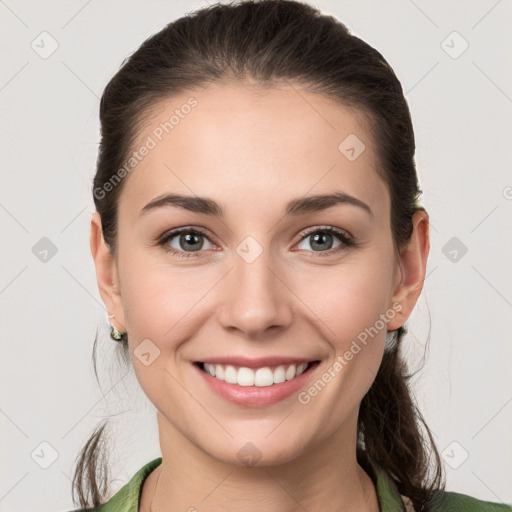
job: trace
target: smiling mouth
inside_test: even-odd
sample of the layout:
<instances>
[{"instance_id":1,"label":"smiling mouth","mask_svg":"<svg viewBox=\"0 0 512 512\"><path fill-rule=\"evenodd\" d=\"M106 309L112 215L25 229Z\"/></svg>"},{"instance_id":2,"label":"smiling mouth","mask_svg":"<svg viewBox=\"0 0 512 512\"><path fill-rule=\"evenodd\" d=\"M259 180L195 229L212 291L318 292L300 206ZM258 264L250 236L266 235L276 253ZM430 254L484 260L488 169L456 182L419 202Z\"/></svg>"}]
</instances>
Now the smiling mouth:
<instances>
[{"instance_id":1,"label":"smiling mouth","mask_svg":"<svg viewBox=\"0 0 512 512\"><path fill-rule=\"evenodd\" d=\"M219 380L232 384L247 387L266 387L271 386L292 380L309 371L321 361L316 360L308 363L294 364L287 364L257 368L239 367L233 365L217 364L212 364L199 362L193 363L197 366L204 372Z\"/></svg>"}]
</instances>

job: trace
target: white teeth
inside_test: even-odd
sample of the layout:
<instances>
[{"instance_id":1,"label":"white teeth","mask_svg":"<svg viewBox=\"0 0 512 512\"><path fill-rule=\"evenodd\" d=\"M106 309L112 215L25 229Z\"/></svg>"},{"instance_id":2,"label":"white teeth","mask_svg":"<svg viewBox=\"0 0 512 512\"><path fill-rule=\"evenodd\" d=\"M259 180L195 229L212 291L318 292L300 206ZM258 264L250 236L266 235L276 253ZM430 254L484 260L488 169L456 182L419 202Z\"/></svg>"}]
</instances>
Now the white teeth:
<instances>
[{"instance_id":1,"label":"white teeth","mask_svg":"<svg viewBox=\"0 0 512 512\"><path fill-rule=\"evenodd\" d=\"M245 367L236 368L231 365L225 365L204 363L204 370L212 376L229 383L247 387L250 386L265 387L281 383L299 376L306 370L308 363L303 363L299 365L292 364L287 366L281 365L274 368L265 367L255 370Z\"/></svg>"},{"instance_id":2,"label":"white teeth","mask_svg":"<svg viewBox=\"0 0 512 512\"><path fill-rule=\"evenodd\" d=\"M229 365L227 365L225 370L224 379L226 382L233 384L237 384L237 371L233 366Z\"/></svg>"},{"instance_id":3,"label":"white teeth","mask_svg":"<svg viewBox=\"0 0 512 512\"><path fill-rule=\"evenodd\" d=\"M261 368L256 371L254 381L255 385L261 387L270 386L274 383L272 370L269 368Z\"/></svg>"},{"instance_id":4,"label":"white teeth","mask_svg":"<svg viewBox=\"0 0 512 512\"><path fill-rule=\"evenodd\" d=\"M237 380L238 385L243 386L253 386L254 384L255 378L255 374L253 370L249 368L242 367L238 369Z\"/></svg>"},{"instance_id":5,"label":"white teeth","mask_svg":"<svg viewBox=\"0 0 512 512\"><path fill-rule=\"evenodd\" d=\"M216 365L215 366L215 376L220 379L223 380L224 380L224 368L222 367L223 366L218 364Z\"/></svg>"},{"instance_id":6,"label":"white teeth","mask_svg":"<svg viewBox=\"0 0 512 512\"><path fill-rule=\"evenodd\" d=\"M205 369L210 375L215 376L216 376L215 370L215 366L210 364L205 363Z\"/></svg>"},{"instance_id":7,"label":"white teeth","mask_svg":"<svg viewBox=\"0 0 512 512\"><path fill-rule=\"evenodd\" d=\"M297 367L297 376L301 375L305 370L307 367L307 363L303 363Z\"/></svg>"},{"instance_id":8,"label":"white teeth","mask_svg":"<svg viewBox=\"0 0 512 512\"><path fill-rule=\"evenodd\" d=\"M294 378L296 375L296 369L295 365L290 365L287 369L285 375L286 380L290 380Z\"/></svg>"},{"instance_id":9,"label":"white teeth","mask_svg":"<svg viewBox=\"0 0 512 512\"><path fill-rule=\"evenodd\" d=\"M273 379L274 383L281 383L285 381L286 380L285 371L285 367L283 366L279 366L274 370Z\"/></svg>"}]
</instances>

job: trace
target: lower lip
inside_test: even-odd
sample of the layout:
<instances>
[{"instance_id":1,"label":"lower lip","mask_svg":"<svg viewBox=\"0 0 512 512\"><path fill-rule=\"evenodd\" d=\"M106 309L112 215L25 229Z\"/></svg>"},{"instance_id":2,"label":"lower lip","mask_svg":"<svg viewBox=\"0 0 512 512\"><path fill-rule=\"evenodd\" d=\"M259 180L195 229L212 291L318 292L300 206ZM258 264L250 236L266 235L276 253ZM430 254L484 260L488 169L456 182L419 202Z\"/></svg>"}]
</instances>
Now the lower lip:
<instances>
[{"instance_id":1,"label":"lower lip","mask_svg":"<svg viewBox=\"0 0 512 512\"><path fill-rule=\"evenodd\" d=\"M223 398L237 405L252 406L256 407L270 405L279 402L300 390L316 369L320 362L316 361L303 373L300 376L288 381L270 386L242 386L225 382L212 376L201 369L198 364L194 364L195 368L200 374L212 391Z\"/></svg>"}]
</instances>

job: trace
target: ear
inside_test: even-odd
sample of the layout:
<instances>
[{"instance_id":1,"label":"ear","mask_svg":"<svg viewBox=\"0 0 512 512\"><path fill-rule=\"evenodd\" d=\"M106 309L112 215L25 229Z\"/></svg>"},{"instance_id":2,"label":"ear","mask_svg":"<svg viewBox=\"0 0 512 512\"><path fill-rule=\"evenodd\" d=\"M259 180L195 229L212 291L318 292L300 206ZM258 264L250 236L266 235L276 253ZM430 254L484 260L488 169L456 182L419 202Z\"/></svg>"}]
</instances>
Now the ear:
<instances>
[{"instance_id":1,"label":"ear","mask_svg":"<svg viewBox=\"0 0 512 512\"><path fill-rule=\"evenodd\" d=\"M387 330L394 330L403 325L411 314L422 291L426 270L427 260L430 248L429 231L429 216L425 210L419 210L414 213L412 220L413 230L410 239L407 243L400 251L398 258L399 271L396 273L397 277L395 280L395 290L391 300L390 307L395 303L401 304L402 308L399 314L389 321L387 325Z\"/></svg>"},{"instance_id":2,"label":"ear","mask_svg":"<svg viewBox=\"0 0 512 512\"><path fill-rule=\"evenodd\" d=\"M109 322L122 332L126 332L124 312L122 305L116 262L109 248L105 243L102 231L102 225L99 213L95 212L92 217L91 221L90 242L91 253L96 267L96 275L99 291L109 315L114 315L114 318L109 318Z\"/></svg>"}]
</instances>

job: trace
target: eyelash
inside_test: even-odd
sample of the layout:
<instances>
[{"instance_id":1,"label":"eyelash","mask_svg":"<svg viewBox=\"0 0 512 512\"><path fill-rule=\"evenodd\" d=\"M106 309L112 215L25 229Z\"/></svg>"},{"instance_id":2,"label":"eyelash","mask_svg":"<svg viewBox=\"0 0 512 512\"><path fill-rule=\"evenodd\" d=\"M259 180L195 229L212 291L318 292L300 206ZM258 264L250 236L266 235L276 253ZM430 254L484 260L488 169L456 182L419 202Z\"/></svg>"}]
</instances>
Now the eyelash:
<instances>
[{"instance_id":1,"label":"eyelash","mask_svg":"<svg viewBox=\"0 0 512 512\"><path fill-rule=\"evenodd\" d=\"M299 234L300 238L299 243L309 236L319 233L328 233L333 234L342 242L340 246L336 248L321 252L315 252L319 256L331 256L352 247L357 247L355 240L344 231L338 228L331 226L320 226L313 229L304 230ZM166 252L170 253L174 256L182 258L199 257L202 251L196 251L191 253L176 250L167 245L170 240L183 233L201 235L208 239L207 234L198 228L185 227L174 230L165 234L159 239L158 243Z\"/></svg>"}]
</instances>

